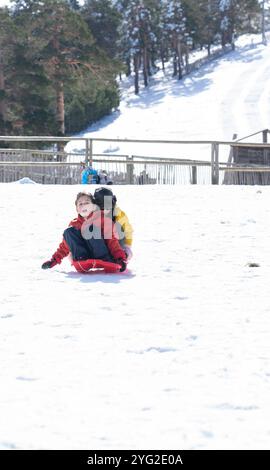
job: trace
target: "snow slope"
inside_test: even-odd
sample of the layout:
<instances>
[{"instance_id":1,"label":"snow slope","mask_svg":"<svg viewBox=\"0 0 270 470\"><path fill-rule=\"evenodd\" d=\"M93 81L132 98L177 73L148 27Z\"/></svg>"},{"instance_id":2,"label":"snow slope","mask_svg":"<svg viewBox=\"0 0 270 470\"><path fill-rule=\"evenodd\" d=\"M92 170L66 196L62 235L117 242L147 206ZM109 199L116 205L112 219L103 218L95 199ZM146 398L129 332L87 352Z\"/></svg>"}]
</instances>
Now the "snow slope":
<instances>
[{"instance_id":1,"label":"snow slope","mask_svg":"<svg viewBox=\"0 0 270 470\"><path fill-rule=\"evenodd\" d=\"M140 96L134 96L133 80L124 80L121 85L122 99L119 110L98 122L82 133L85 137L149 139L174 140L232 140L233 134L243 137L269 127L270 113L270 40L266 47L261 42L261 35L246 35L238 39L236 50L210 62L180 81L171 79L171 69L167 67L165 75L161 70L153 76L151 86L147 89L141 88ZM94 142L94 153L111 153L140 155L163 156L211 160L210 146L193 147L159 144L155 145L116 143L102 143ZM67 149L80 148L79 142L68 144ZM226 147L224 157L227 161L228 151ZM196 53L191 61L197 58Z\"/></svg>"},{"instance_id":2,"label":"snow slope","mask_svg":"<svg viewBox=\"0 0 270 470\"><path fill-rule=\"evenodd\" d=\"M63 230L74 215L73 202L76 193L82 187L1 184L1 274L0 350L1 354L0 384L0 449L234 449L269 448L270 383L269 328L270 297L269 292L270 252L269 237L269 187L155 186L126 186L114 188L122 208L127 211L135 230L134 257L128 273L113 275L81 275L73 271L67 260L53 270L41 271L41 263L50 257L60 241ZM260 267L250 268L248 262L257 262Z\"/></svg>"}]
</instances>

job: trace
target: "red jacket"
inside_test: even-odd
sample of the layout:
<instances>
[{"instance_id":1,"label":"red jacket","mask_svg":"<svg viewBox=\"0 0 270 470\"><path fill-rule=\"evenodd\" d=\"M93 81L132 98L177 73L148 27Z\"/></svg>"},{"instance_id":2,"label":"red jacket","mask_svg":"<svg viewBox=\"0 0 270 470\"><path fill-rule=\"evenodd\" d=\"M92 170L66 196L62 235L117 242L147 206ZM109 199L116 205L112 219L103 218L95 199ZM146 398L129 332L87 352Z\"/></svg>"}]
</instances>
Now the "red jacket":
<instances>
[{"instance_id":1,"label":"red jacket","mask_svg":"<svg viewBox=\"0 0 270 470\"><path fill-rule=\"evenodd\" d=\"M103 211L98 211L89 215L89 216L86 220L80 215L76 218L70 222L69 227L72 226L79 230L81 230L84 223L88 225L94 225L101 231L101 235L104 239L110 253L115 260L118 259L126 260L126 255L120 245L117 237L116 236L117 231L113 229L114 225L109 217L105 217ZM52 257L60 264L64 257L66 257L70 252L67 242L63 239L58 248Z\"/></svg>"}]
</instances>

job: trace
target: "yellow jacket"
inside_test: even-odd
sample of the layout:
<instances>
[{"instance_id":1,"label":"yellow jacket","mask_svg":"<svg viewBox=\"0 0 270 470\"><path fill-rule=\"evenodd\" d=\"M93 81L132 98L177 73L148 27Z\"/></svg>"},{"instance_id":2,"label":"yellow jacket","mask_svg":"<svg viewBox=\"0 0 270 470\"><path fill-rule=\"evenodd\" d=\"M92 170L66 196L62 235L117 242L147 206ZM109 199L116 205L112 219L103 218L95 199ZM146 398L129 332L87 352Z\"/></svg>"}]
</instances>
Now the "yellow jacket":
<instances>
[{"instance_id":1,"label":"yellow jacket","mask_svg":"<svg viewBox=\"0 0 270 470\"><path fill-rule=\"evenodd\" d=\"M133 238L133 229L125 212L121 210L118 206L115 206L113 214L114 214L115 221L119 235L119 241L122 246L126 245L130 247L132 246Z\"/></svg>"}]
</instances>

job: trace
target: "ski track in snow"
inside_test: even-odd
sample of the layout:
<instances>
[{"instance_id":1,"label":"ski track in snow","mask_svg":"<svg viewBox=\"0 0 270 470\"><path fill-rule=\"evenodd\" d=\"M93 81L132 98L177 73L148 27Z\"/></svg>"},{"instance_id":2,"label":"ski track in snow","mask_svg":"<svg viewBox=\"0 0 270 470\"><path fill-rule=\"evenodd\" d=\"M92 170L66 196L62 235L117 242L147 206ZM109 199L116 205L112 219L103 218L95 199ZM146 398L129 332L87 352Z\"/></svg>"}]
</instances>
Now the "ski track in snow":
<instances>
[{"instance_id":1,"label":"ski track in snow","mask_svg":"<svg viewBox=\"0 0 270 470\"><path fill-rule=\"evenodd\" d=\"M1 233L2 250L0 279L2 296L0 319L1 386L0 391L0 449L233 449L269 448L269 403L270 381L269 330L270 299L269 294L270 251L269 236L269 187L151 186L114 188L120 205L128 214L135 230L134 257L126 274L110 275L82 275L74 272L67 260L52 270L41 271L41 263L50 257L60 241L63 230L74 214L74 196L82 187L0 184L0 211L4 229ZM259 268L248 268L249 262L259 263Z\"/></svg>"},{"instance_id":2,"label":"ski track in snow","mask_svg":"<svg viewBox=\"0 0 270 470\"><path fill-rule=\"evenodd\" d=\"M267 101L265 103L263 93L265 84L270 82L265 80L265 77L270 77L270 56L268 59L264 58L264 60L258 67L254 74L254 65L251 63L245 74L240 77L239 83L241 90L237 97L234 93L235 101L234 112L234 120L236 123L236 128L238 131L238 135L244 135L245 130L251 133L254 132L255 125L257 130L263 129L263 121L264 107Z\"/></svg>"}]
</instances>

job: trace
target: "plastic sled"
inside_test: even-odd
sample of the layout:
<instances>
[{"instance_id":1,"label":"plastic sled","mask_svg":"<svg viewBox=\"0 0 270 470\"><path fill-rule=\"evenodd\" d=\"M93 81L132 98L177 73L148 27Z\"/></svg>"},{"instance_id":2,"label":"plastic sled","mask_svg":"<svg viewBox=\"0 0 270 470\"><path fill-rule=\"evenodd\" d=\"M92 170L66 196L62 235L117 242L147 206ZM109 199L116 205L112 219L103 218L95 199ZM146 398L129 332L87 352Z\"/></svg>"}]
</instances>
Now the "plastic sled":
<instances>
[{"instance_id":1,"label":"plastic sled","mask_svg":"<svg viewBox=\"0 0 270 470\"><path fill-rule=\"evenodd\" d=\"M92 273L98 271L109 273L115 273L120 271L121 267L122 266L117 263L116 263L105 261L98 259L89 259L85 260L73 261L73 265L78 272L83 273Z\"/></svg>"}]
</instances>

